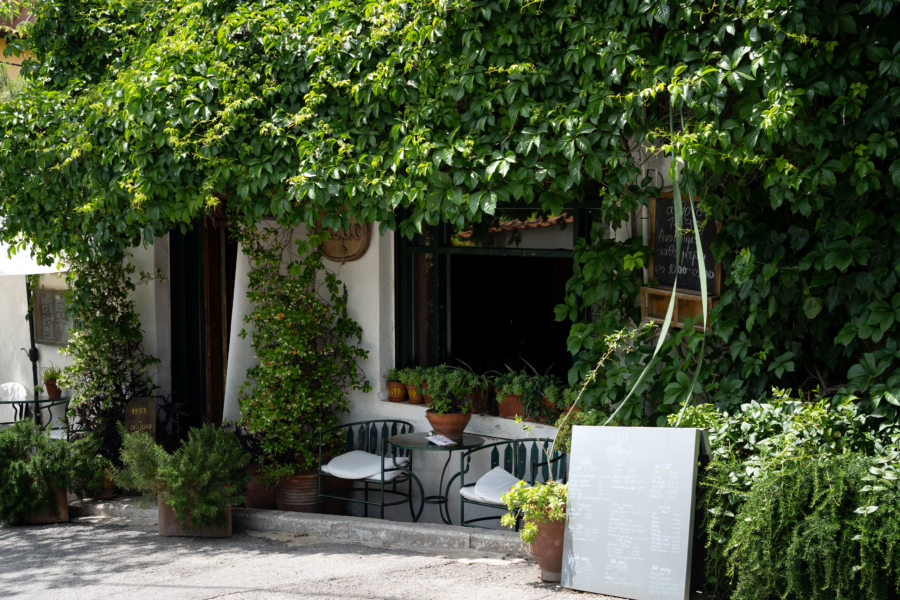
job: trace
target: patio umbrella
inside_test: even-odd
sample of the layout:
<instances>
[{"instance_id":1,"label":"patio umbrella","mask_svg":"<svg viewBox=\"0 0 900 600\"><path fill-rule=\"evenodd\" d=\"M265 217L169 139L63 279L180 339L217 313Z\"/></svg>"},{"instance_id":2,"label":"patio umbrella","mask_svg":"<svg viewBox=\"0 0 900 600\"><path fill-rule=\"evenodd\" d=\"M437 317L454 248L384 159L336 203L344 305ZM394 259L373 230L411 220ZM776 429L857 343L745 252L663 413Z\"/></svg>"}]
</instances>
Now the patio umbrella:
<instances>
[{"instance_id":1,"label":"patio umbrella","mask_svg":"<svg viewBox=\"0 0 900 600\"><path fill-rule=\"evenodd\" d=\"M40 265L32 257L30 247L17 250L13 255L11 246L0 242L0 276L24 276L36 274L58 273L64 270L62 264L57 262L52 265ZM35 344L35 332L32 305L32 291L30 283L26 276L26 299L28 310L28 316L30 340L30 347L26 352L32 364L34 399L34 412L36 421L40 421L37 363L40 357L39 352Z\"/></svg>"}]
</instances>

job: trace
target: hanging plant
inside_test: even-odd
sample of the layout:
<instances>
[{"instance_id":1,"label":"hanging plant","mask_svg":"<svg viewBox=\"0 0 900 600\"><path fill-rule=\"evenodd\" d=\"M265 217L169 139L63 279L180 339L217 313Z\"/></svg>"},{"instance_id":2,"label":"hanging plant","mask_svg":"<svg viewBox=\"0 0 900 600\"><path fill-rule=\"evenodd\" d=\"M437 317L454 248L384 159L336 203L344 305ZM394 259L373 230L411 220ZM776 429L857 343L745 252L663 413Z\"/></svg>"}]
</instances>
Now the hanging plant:
<instances>
[{"instance_id":1,"label":"hanging plant","mask_svg":"<svg viewBox=\"0 0 900 600\"><path fill-rule=\"evenodd\" d=\"M239 398L244 427L258 436L263 453L262 464L268 480L297 473L315 466L318 460L319 432L337 424L338 415L349 410L347 390L369 391L370 385L358 365L369 353L359 345L363 329L349 316L347 291L335 275L325 270L316 235L306 239L295 239L291 230L245 227L240 232L241 246L251 262L248 296L255 308L246 318L242 337L250 333L258 364L249 370Z\"/></svg>"}]
</instances>

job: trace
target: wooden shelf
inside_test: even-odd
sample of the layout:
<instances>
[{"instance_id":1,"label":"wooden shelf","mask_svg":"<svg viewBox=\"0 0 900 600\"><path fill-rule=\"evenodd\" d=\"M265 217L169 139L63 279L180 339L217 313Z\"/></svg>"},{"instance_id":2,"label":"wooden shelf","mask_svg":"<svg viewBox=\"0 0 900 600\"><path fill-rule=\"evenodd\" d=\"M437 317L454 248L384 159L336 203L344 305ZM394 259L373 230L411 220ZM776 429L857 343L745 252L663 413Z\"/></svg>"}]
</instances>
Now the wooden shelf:
<instances>
[{"instance_id":1,"label":"wooden shelf","mask_svg":"<svg viewBox=\"0 0 900 600\"><path fill-rule=\"evenodd\" d=\"M641 312L643 320L650 320L659 324L663 324L672 292L671 289L641 287ZM675 305L673 310L672 327L683 328L685 320L697 316L702 316L702 300L699 293L688 290L675 292ZM707 311L718 302L718 297L707 296ZM703 330L702 321L694 326L696 330Z\"/></svg>"}]
</instances>

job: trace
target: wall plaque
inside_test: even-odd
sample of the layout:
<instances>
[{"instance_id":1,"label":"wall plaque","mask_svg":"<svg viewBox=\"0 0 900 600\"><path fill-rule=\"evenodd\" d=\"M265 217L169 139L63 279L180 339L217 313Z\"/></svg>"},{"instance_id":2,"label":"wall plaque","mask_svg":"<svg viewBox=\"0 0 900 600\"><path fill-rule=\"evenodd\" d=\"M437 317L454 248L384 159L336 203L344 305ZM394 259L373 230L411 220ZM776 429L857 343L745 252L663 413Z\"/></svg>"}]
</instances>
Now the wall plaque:
<instances>
[{"instance_id":1,"label":"wall plaque","mask_svg":"<svg viewBox=\"0 0 900 600\"><path fill-rule=\"evenodd\" d=\"M66 316L65 292L58 290L46 290L38 289L34 291L34 312L35 342L44 344L65 345L68 341L69 331L72 325Z\"/></svg>"},{"instance_id":2,"label":"wall plaque","mask_svg":"<svg viewBox=\"0 0 900 600\"><path fill-rule=\"evenodd\" d=\"M136 397L127 402L124 419L124 426L127 432L144 432L148 434L155 440L156 438L156 412L157 410L156 399L152 397Z\"/></svg>"},{"instance_id":3,"label":"wall plaque","mask_svg":"<svg viewBox=\"0 0 900 600\"><path fill-rule=\"evenodd\" d=\"M350 217L348 229L330 231L330 237L321 246L322 251L326 258L336 262L348 262L357 260L365 254L369 246L371 235L371 224L361 224Z\"/></svg>"},{"instance_id":4,"label":"wall plaque","mask_svg":"<svg viewBox=\"0 0 900 600\"><path fill-rule=\"evenodd\" d=\"M637 600L688 600L689 592L696 475L702 430L685 428L596 427L574 426L572 438L562 578L563 587Z\"/></svg>"}]
</instances>

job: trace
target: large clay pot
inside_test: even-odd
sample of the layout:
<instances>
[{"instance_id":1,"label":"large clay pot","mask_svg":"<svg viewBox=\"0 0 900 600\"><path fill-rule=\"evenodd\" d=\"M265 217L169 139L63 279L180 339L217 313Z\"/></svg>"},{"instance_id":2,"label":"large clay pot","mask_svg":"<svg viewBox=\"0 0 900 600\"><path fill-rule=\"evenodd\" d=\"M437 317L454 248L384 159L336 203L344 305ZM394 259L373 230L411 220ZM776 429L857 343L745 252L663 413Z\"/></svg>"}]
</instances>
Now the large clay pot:
<instances>
[{"instance_id":1,"label":"large clay pot","mask_svg":"<svg viewBox=\"0 0 900 600\"><path fill-rule=\"evenodd\" d=\"M279 480L276 490L276 503L277 510L314 513L318 512L318 503L317 474L315 470L310 470L297 475L287 476ZM339 515L344 513L344 502L338 499L324 499L321 513L326 514ZM322 483L326 491L332 491L338 489L347 484L345 480L326 475L322 479Z\"/></svg>"},{"instance_id":2,"label":"large clay pot","mask_svg":"<svg viewBox=\"0 0 900 600\"><path fill-rule=\"evenodd\" d=\"M261 468L258 464L250 464L248 467L248 472L250 476L250 480L245 488L244 501L244 505L249 508L268 509L276 509L276 486L273 484L265 484L260 482Z\"/></svg>"},{"instance_id":3,"label":"large clay pot","mask_svg":"<svg viewBox=\"0 0 900 600\"><path fill-rule=\"evenodd\" d=\"M561 571L563 551L563 542L565 527L565 521L540 522L533 542L529 546L531 552L541 569L541 579L546 582L559 582L561 578Z\"/></svg>"},{"instance_id":4,"label":"large clay pot","mask_svg":"<svg viewBox=\"0 0 900 600\"><path fill-rule=\"evenodd\" d=\"M226 507L226 524L219 524L215 523L194 527L190 518L187 519L184 528L178 520L172 508L163 501L162 497L158 495L158 532L161 537L182 537L186 536L201 537L230 537L232 533L232 521L231 506Z\"/></svg>"},{"instance_id":5,"label":"large clay pot","mask_svg":"<svg viewBox=\"0 0 900 600\"><path fill-rule=\"evenodd\" d=\"M24 524L46 524L68 522L69 518L68 509L68 500L66 490L62 488L51 487L53 506L29 513L24 520Z\"/></svg>"},{"instance_id":6,"label":"large clay pot","mask_svg":"<svg viewBox=\"0 0 900 600\"><path fill-rule=\"evenodd\" d=\"M438 434L441 434L451 439L458 440L463 437L463 433L471 418L471 413L452 413L438 414L429 409L426 412L426 417L431 425L433 431Z\"/></svg>"},{"instance_id":7,"label":"large clay pot","mask_svg":"<svg viewBox=\"0 0 900 600\"><path fill-rule=\"evenodd\" d=\"M387 387L389 395L389 400L392 402L404 402L407 398L407 387L402 383L395 381L387 381Z\"/></svg>"},{"instance_id":8,"label":"large clay pot","mask_svg":"<svg viewBox=\"0 0 900 600\"><path fill-rule=\"evenodd\" d=\"M500 417L511 419L513 419L518 415L525 419L525 410L521 395L507 395L502 402L499 402L498 409Z\"/></svg>"},{"instance_id":9,"label":"large clay pot","mask_svg":"<svg viewBox=\"0 0 900 600\"><path fill-rule=\"evenodd\" d=\"M297 475L286 476L279 480L276 491L276 503L278 510L313 513L318 512L317 491L317 475L315 471L308 471Z\"/></svg>"}]
</instances>

